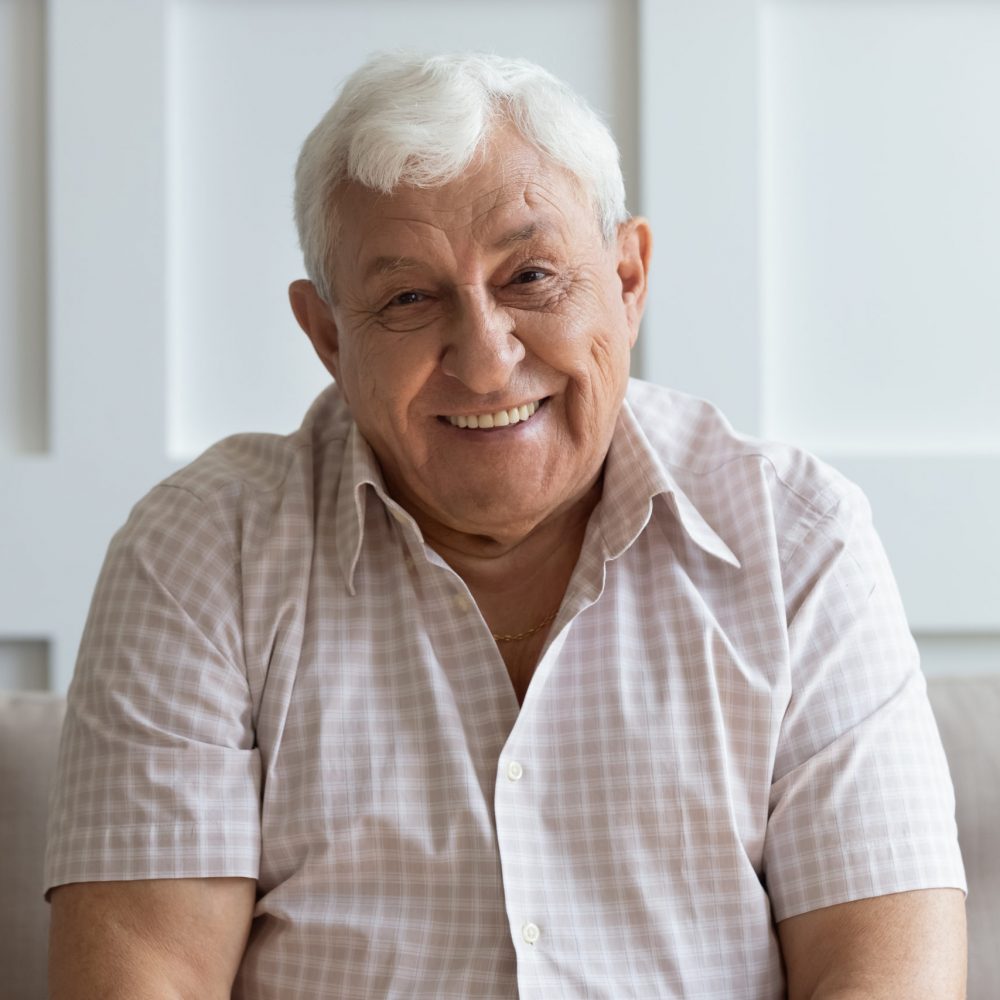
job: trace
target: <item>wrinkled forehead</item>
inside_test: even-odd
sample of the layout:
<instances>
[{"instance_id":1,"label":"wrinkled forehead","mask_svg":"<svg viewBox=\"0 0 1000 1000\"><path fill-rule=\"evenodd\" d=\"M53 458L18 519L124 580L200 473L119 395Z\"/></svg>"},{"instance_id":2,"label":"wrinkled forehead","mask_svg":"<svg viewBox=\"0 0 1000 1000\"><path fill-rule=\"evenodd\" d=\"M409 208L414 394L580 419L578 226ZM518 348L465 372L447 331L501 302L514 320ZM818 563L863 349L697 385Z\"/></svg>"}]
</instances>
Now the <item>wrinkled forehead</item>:
<instances>
[{"instance_id":1,"label":"wrinkled forehead","mask_svg":"<svg viewBox=\"0 0 1000 1000\"><path fill-rule=\"evenodd\" d=\"M456 178L428 187L400 183L391 193L377 192L354 181L341 184L335 194L333 217L337 225L331 272L332 284L336 285L336 271L364 269L369 259L413 254L420 245L447 243L458 253L463 249L498 249L544 237L565 243L604 242L599 216L593 195L576 176L515 134L499 134L481 146L467 167Z\"/></svg>"},{"instance_id":2,"label":"wrinkled forehead","mask_svg":"<svg viewBox=\"0 0 1000 1000\"><path fill-rule=\"evenodd\" d=\"M377 219L423 219L450 231L469 229L475 232L495 226L504 226L514 217L536 214L572 216L592 205L592 199L579 179L518 136L495 137L480 146L470 163L459 175L443 183L428 186L401 183L390 193L380 193L351 182L342 186L338 198L344 218L351 216L362 226Z\"/></svg>"}]
</instances>

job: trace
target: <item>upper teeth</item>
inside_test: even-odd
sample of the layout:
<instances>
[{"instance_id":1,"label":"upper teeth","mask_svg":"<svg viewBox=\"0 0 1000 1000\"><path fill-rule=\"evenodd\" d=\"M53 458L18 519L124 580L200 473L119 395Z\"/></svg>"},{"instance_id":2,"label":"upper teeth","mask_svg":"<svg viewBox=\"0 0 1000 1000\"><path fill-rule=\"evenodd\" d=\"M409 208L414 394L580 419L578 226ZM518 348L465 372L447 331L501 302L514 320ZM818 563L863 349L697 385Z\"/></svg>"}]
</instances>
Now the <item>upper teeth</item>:
<instances>
[{"instance_id":1,"label":"upper teeth","mask_svg":"<svg viewBox=\"0 0 1000 1000\"><path fill-rule=\"evenodd\" d=\"M462 428L483 428L504 427L526 420L536 412L540 404L536 401L506 410L501 410L492 414L448 416L448 421L454 426Z\"/></svg>"}]
</instances>

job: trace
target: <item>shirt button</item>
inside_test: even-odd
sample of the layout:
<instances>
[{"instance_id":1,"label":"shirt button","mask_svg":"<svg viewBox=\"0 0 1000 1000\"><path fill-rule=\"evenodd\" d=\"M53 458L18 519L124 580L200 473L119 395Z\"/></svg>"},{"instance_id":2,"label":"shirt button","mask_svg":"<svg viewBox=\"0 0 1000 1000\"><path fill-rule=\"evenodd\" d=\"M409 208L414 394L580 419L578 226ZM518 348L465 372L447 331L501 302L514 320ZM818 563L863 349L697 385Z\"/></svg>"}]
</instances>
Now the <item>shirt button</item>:
<instances>
[{"instance_id":1,"label":"shirt button","mask_svg":"<svg viewBox=\"0 0 1000 1000\"><path fill-rule=\"evenodd\" d=\"M524 941L529 944L534 945L539 939L540 935L540 931L537 925L531 922L523 924L522 933Z\"/></svg>"},{"instance_id":2,"label":"shirt button","mask_svg":"<svg viewBox=\"0 0 1000 1000\"><path fill-rule=\"evenodd\" d=\"M472 605L469 599L463 594L458 594L454 599L454 606L460 611L467 612L471 609Z\"/></svg>"},{"instance_id":3,"label":"shirt button","mask_svg":"<svg viewBox=\"0 0 1000 1000\"><path fill-rule=\"evenodd\" d=\"M522 765L516 761L510 761L507 766L507 776L510 781L515 782L521 779L524 773Z\"/></svg>"},{"instance_id":4,"label":"shirt button","mask_svg":"<svg viewBox=\"0 0 1000 1000\"><path fill-rule=\"evenodd\" d=\"M402 510L394 507L391 511L393 517L398 523L403 524L407 521L407 516Z\"/></svg>"}]
</instances>

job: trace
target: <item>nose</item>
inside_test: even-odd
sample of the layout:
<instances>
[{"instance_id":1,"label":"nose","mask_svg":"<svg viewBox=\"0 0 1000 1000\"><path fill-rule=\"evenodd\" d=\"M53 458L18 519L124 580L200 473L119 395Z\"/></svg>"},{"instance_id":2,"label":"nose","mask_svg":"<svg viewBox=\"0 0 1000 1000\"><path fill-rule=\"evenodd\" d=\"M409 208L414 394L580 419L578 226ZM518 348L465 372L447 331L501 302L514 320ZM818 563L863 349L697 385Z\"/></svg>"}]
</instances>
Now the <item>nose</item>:
<instances>
[{"instance_id":1,"label":"nose","mask_svg":"<svg viewBox=\"0 0 1000 1000\"><path fill-rule=\"evenodd\" d=\"M462 289L458 296L458 302L441 357L441 366L446 375L459 379L473 394L486 395L508 388L511 374L525 355L525 348L516 335L513 320L507 311L497 306L488 293L481 289Z\"/></svg>"}]
</instances>

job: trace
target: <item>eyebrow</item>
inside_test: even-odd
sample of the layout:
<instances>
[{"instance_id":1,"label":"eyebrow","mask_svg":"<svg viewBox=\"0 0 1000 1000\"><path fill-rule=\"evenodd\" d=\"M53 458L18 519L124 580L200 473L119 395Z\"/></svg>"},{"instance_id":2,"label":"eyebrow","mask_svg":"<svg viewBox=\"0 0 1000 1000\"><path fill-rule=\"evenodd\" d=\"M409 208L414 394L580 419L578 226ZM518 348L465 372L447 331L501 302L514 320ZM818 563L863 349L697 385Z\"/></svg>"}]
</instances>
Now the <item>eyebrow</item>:
<instances>
[{"instance_id":1,"label":"eyebrow","mask_svg":"<svg viewBox=\"0 0 1000 1000\"><path fill-rule=\"evenodd\" d=\"M365 270L363 278L365 280L378 276L391 275L398 272L421 266L421 262L413 258L398 256L380 256L373 259Z\"/></svg>"},{"instance_id":2,"label":"eyebrow","mask_svg":"<svg viewBox=\"0 0 1000 1000\"><path fill-rule=\"evenodd\" d=\"M382 255L373 259L365 269L363 280L368 280L374 277L390 276L400 272L421 267L425 263L412 257ZM491 249L502 250L522 243L529 242L540 235L551 232L552 226L548 224L534 221L502 235L492 244Z\"/></svg>"},{"instance_id":3,"label":"eyebrow","mask_svg":"<svg viewBox=\"0 0 1000 1000\"><path fill-rule=\"evenodd\" d=\"M541 234L550 232L552 228L550 224L533 221L526 225L503 235L493 244L493 249L504 249L517 244L530 241Z\"/></svg>"}]
</instances>

